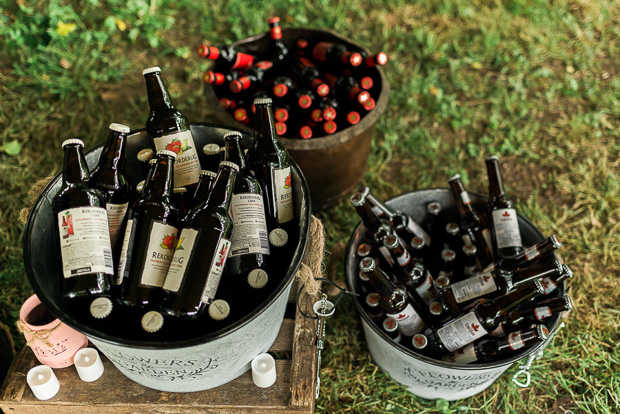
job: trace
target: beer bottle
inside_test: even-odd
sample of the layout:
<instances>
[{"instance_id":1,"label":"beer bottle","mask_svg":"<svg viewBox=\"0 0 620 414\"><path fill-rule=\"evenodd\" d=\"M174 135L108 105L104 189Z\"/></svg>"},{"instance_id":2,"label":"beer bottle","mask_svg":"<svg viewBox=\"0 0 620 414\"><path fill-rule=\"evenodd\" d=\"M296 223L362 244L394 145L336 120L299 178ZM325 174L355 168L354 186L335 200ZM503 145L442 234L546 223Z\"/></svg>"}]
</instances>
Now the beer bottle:
<instances>
[{"instance_id":1,"label":"beer bottle","mask_svg":"<svg viewBox=\"0 0 620 414\"><path fill-rule=\"evenodd\" d=\"M399 343L401 342L401 334L398 328L398 323L396 319L392 317L388 317L383 320L382 326L383 330L394 342Z\"/></svg>"},{"instance_id":2,"label":"beer bottle","mask_svg":"<svg viewBox=\"0 0 620 414\"><path fill-rule=\"evenodd\" d=\"M183 217L188 211L187 189L184 187L177 187L173 188L172 197L171 199L174 206L178 209L180 213L180 217Z\"/></svg>"},{"instance_id":3,"label":"beer bottle","mask_svg":"<svg viewBox=\"0 0 620 414\"><path fill-rule=\"evenodd\" d=\"M318 43L313 47L311 52L312 56L316 61L334 64L341 66L353 66L351 67L359 66L362 62L362 57L360 53L348 51L346 47L341 44L322 41Z\"/></svg>"},{"instance_id":4,"label":"beer bottle","mask_svg":"<svg viewBox=\"0 0 620 414\"><path fill-rule=\"evenodd\" d=\"M359 271L358 273L358 277L360 281L361 291L366 295L370 293L374 292L374 290L366 273Z\"/></svg>"},{"instance_id":5,"label":"beer bottle","mask_svg":"<svg viewBox=\"0 0 620 414\"><path fill-rule=\"evenodd\" d=\"M372 293L368 293L365 299L364 306L369 317L375 322L380 323L385 317L385 313L380 304L380 300L381 298L379 294L375 292L370 292Z\"/></svg>"},{"instance_id":6,"label":"beer bottle","mask_svg":"<svg viewBox=\"0 0 620 414\"><path fill-rule=\"evenodd\" d=\"M433 355L439 356L449 352L453 352L478 339L497 328L503 317L513 310L540 294L543 294L543 288L538 280L533 285L527 286L493 300L487 300L475 303L471 309L460 315L440 328L426 335Z\"/></svg>"},{"instance_id":7,"label":"beer bottle","mask_svg":"<svg viewBox=\"0 0 620 414\"><path fill-rule=\"evenodd\" d=\"M278 98L282 98L286 97L290 93L292 93L296 88L294 81L290 77L286 76L277 76L270 84L273 95Z\"/></svg>"},{"instance_id":8,"label":"beer bottle","mask_svg":"<svg viewBox=\"0 0 620 414\"><path fill-rule=\"evenodd\" d=\"M344 76L339 78L331 74L327 73L324 76L324 80L337 97L341 99L345 97L361 104L362 104L371 97L368 91L362 89L352 76Z\"/></svg>"},{"instance_id":9,"label":"beer bottle","mask_svg":"<svg viewBox=\"0 0 620 414\"><path fill-rule=\"evenodd\" d=\"M491 332L490 335L495 336L506 336L507 332L521 330L535 323L542 323L543 320L556 315L562 312L573 310L573 303L570 296L566 295L562 297L548 299L541 301L537 301L521 307L509 313L502 321L498 328Z\"/></svg>"},{"instance_id":10,"label":"beer bottle","mask_svg":"<svg viewBox=\"0 0 620 414\"><path fill-rule=\"evenodd\" d=\"M548 338L549 332L545 325L535 325L534 327L526 330L511 332L505 339L479 339L449 354L445 355L441 358L443 361L462 364L466 364L474 362L492 362L502 360L519 351L526 347L529 347L542 342Z\"/></svg>"},{"instance_id":11,"label":"beer bottle","mask_svg":"<svg viewBox=\"0 0 620 414\"><path fill-rule=\"evenodd\" d=\"M199 181L191 200L190 204L188 206L188 211L192 210L196 208L200 205L205 202L217 175L218 174L214 172L209 170L202 170L199 177Z\"/></svg>"},{"instance_id":12,"label":"beer bottle","mask_svg":"<svg viewBox=\"0 0 620 414\"><path fill-rule=\"evenodd\" d=\"M368 244L364 243L360 243L362 244L359 244L356 251L357 251L357 255L362 258L363 258L370 255L372 251L372 247Z\"/></svg>"},{"instance_id":13,"label":"beer bottle","mask_svg":"<svg viewBox=\"0 0 620 414\"><path fill-rule=\"evenodd\" d=\"M411 336L421 331L425 327L424 322L419 313L419 309L414 309L415 303L408 300L406 292L404 288L397 288L381 270L376 265L374 259L367 257L360 262L360 270L367 274L370 281L380 295L380 305L388 317L392 317L397 320L400 332L406 336Z\"/></svg>"},{"instance_id":14,"label":"beer bottle","mask_svg":"<svg viewBox=\"0 0 620 414\"><path fill-rule=\"evenodd\" d=\"M161 76L161 71L159 67L144 69L143 74L145 78L150 108L150 113L146 123L146 130L156 151L164 150L173 151L177 155L174 171L174 187L191 186L192 192L198 181L201 167L188 119L173 106L171 99Z\"/></svg>"},{"instance_id":15,"label":"beer bottle","mask_svg":"<svg viewBox=\"0 0 620 414\"><path fill-rule=\"evenodd\" d=\"M476 256L477 250L476 246L472 245L464 245L462 249L464 255L464 259L463 274L464 278L468 278L472 276L476 271L478 269L477 258Z\"/></svg>"},{"instance_id":16,"label":"beer bottle","mask_svg":"<svg viewBox=\"0 0 620 414\"><path fill-rule=\"evenodd\" d=\"M395 264L395 273L397 278L413 295L414 300L418 297L428 305L429 305L438 298L438 293L435 287L432 277L421 262L414 261L399 239L396 235L391 234L385 237L383 241L384 245L388 250Z\"/></svg>"},{"instance_id":17,"label":"beer bottle","mask_svg":"<svg viewBox=\"0 0 620 414\"><path fill-rule=\"evenodd\" d=\"M248 171L241 144L242 137L241 133L235 131L227 133L224 137L225 143L225 160L232 162L240 167L236 177L231 204L233 223L232 235L230 239L231 243L227 269L234 275L244 275L248 278L252 272L261 274L261 282L267 283L265 270L267 257L270 253L264 203L261 186L257 180L251 177Z\"/></svg>"},{"instance_id":18,"label":"beer bottle","mask_svg":"<svg viewBox=\"0 0 620 414\"><path fill-rule=\"evenodd\" d=\"M273 68L273 63L269 61L259 61L247 70L244 75L235 80L230 83L230 90L234 93L240 93L251 88L254 89L258 88L264 82L268 72L270 72Z\"/></svg>"},{"instance_id":19,"label":"beer bottle","mask_svg":"<svg viewBox=\"0 0 620 414\"><path fill-rule=\"evenodd\" d=\"M319 71L313 63L307 59L302 57L293 59L292 68L293 73L296 77L301 85L310 89L320 97L328 96L330 90L329 86L321 79Z\"/></svg>"},{"instance_id":20,"label":"beer bottle","mask_svg":"<svg viewBox=\"0 0 620 414\"><path fill-rule=\"evenodd\" d=\"M263 190L267 223L270 230L269 239L274 246L282 246L286 244L290 231L294 229L294 207L290 157L288 153L278 140L271 99L258 99L254 101L256 107L255 138L253 146L249 149L247 155L248 167L255 175Z\"/></svg>"},{"instance_id":21,"label":"beer bottle","mask_svg":"<svg viewBox=\"0 0 620 414\"><path fill-rule=\"evenodd\" d=\"M150 148L144 148L137 153L137 159L142 167L142 172L145 177L148 172L150 167L149 166L149 161L155 157L155 152Z\"/></svg>"},{"instance_id":22,"label":"beer bottle","mask_svg":"<svg viewBox=\"0 0 620 414\"><path fill-rule=\"evenodd\" d=\"M55 222L56 236L58 241L56 245L61 259L61 268L58 273L62 279L62 293L65 298L76 298L109 293L111 277L114 273L108 221L104 196L100 191L88 186L90 176L82 150L84 143L78 139L70 139L63 142L64 158L61 186L52 201Z\"/></svg>"},{"instance_id":23,"label":"beer bottle","mask_svg":"<svg viewBox=\"0 0 620 414\"><path fill-rule=\"evenodd\" d=\"M428 251L426 244L422 238L416 236L412 238L410 243L412 251L412 257L417 260L422 262L428 259Z\"/></svg>"},{"instance_id":24,"label":"beer bottle","mask_svg":"<svg viewBox=\"0 0 620 414\"><path fill-rule=\"evenodd\" d=\"M185 221L185 226L180 234L178 244L163 286L166 296L164 312L173 316L194 318L205 312L209 304L214 300L228 255L233 223L229 213L236 177L239 167L233 162L223 161L206 203L202 204L196 209L190 211Z\"/></svg>"},{"instance_id":25,"label":"beer bottle","mask_svg":"<svg viewBox=\"0 0 620 414\"><path fill-rule=\"evenodd\" d=\"M380 52L376 54L364 54L363 58L363 62L365 66L370 67L383 66L387 64L388 58L387 54L384 52Z\"/></svg>"},{"instance_id":26,"label":"beer bottle","mask_svg":"<svg viewBox=\"0 0 620 414\"><path fill-rule=\"evenodd\" d=\"M233 114L234 119L239 122L243 124L249 124L251 120L250 115L250 113L244 108L236 108Z\"/></svg>"},{"instance_id":27,"label":"beer bottle","mask_svg":"<svg viewBox=\"0 0 620 414\"><path fill-rule=\"evenodd\" d=\"M453 252L461 251L464 244L462 239L460 236L461 231L460 227L457 223L453 222L448 222L445 226L444 249L449 249L455 251Z\"/></svg>"},{"instance_id":28,"label":"beer bottle","mask_svg":"<svg viewBox=\"0 0 620 414\"><path fill-rule=\"evenodd\" d=\"M465 189L460 179L460 175L456 174L448 180L450 186L461 217L461 234L465 244L472 244L476 246L478 258L482 266L486 266L494 260L491 252L492 247L487 244L487 239L483 233L489 231L483 227L481 219L473 207L469 194Z\"/></svg>"},{"instance_id":29,"label":"beer bottle","mask_svg":"<svg viewBox=\"0 0 620 414\"><path fill-rule=\"evenodd\" d=\"M499 260L489 265L482 271L487 271L495 269L499 269L511 271L518 270L523 268L548 257L556 250L560 248L562 245L557 236L551 235L550 237L532 246L525 249L520 253L512 257L499 258Z\"/></svg>"},{"instance_id":30,"label":"beer bottle","mask_svg":"<svg viewBox=\"0 0 620 414\"><path fill-rule=\"evenodd\" d=\"M166 150L159 150L140 198L130 209L124 237L116 283L121 285L120 302L126 305L142 307L159 306L161 299L161 290L177 244L177 237L180 214L179 210L173 205L172 196L174 164L176 153Z\"/></svg>"},{"instance_id":31,"label":"beer bottle","mask_svg":"<svg viewBox=\"0 0 620 414\"><path fill-rule=\"evenodd\" d=\"M546 277L557 277L565 270L559 260L555 260L541 268L526 268L523 272L515 273L504 271L496 271L478 274L462 281L450 284L450 286L440 290L439 294L440 300L445 311L449 314L453 314L459 311L460 305L471 300L482 297L490 298L490 295L504 294L524 285L530 284L539 279Z\"/></svg>"},{"instance_id":32,"label":"beer bottle","mask_svg":"<svg viewBox=\"0 0 620 414\"><path fill-rule=\"evenodd\" d=\"M204 83L212 85L214 89L217 88L217 91L224 91L229 89L230 82L237 79L239 75L237 71L232 71L224 74L224 73L215 72L208 70L210 71L205 71L202 78Z\"/></svg>"},{"instance_id":33,"label":"beer bottle","mask_svg":"<svg viewBox=\"0 0 620 414\"><path fill-rule=\"evenodd\" d=\"M442 277L448 279L451 283L454 273L454 263L456 258L456 254L453 250L449 249L444 249L441 254L441 266L440 270L438 274L438 278Z\"/></svg>"},{"instance_id":34,"label":"beer bottle","mask_svg":"<svg viewBox=\"0 0 620 414\"><path fill-rule=\"evenodd\" d=\"M269 38L272 40L267 50L267 55L270 60L277 64L283 63L286 58L288 54L288 50L282 41L282 31L280 25L280 18L276 16L269 18Z\"/></svg>"},{"instance_id":35,"label":"beer bottle","mask_svg":"<svg viewBox=\"0 0 620 414\"><path fill-rule=\"evenodd\" d=\"M124 172L126 145L126 137L130 130L128 126L112 122L109 127L108 138L100 155L99 162L90 175L89 186L98 189L105 197L111 244L115 263L117 264L122 243L122 233L131 195L131 187L127 180Z\"/></svg>"},{"instance_id":36,"label":"beer bottle","mask_svg":"<svg viewBox=\"0 0 620 414\"><path fill-rule=\"evenodd\" d=\"M391 256L383 244L383 241L385 237L392 233L392 229L387 221L379 219L374 213L364 194L365 193L355 193L350 199L351 204L354 206L359 216L364 227L364 231L365 237L371 241L376 246L377 246L384 259L393 267Z\"/></svg>"},{"instance_id":37,"label":"beer bottle","mask_svg":"<svg viewBox=\"0 0 620 414\"><path fill-rule=\"evenodd\" d=\"M512 257L522 252L523 248L516 210L512 207L512 202L507 198L505 194L497 156L492 156L485 160L487 169L489 196L489 215L491 219L491 225L493 240L493 244L498 257Z\"/></svg>"},{"instance_id":38,"label":"beer bottle","mask_svg":"<svg viewBox=\"0 0 620 414\"><path fill-rule=\"evenodd\" d=\"M223 161L222 156L222 148L217 144L213 143L209 143L204 146L202 150L203 154L204 163L203 167L203 171L206 170L216 173L218 172L220 162ZM203 164L201 161L201 165Z\"/></svg>"},{"instance_id":39,"label":"beer bottle","mask_svg":"<svg viewBox=\"0 0 620 414\"><path fill-rule=\"evenodd\" d=\"M244 71L251 67L255 59L253 55L247 53L237 52L233 46L225 45L221 45L217 47L201 44L196 49L199 56L207 59L214 60L217 65L229 70Z\"/></svg>"}]
</instances>

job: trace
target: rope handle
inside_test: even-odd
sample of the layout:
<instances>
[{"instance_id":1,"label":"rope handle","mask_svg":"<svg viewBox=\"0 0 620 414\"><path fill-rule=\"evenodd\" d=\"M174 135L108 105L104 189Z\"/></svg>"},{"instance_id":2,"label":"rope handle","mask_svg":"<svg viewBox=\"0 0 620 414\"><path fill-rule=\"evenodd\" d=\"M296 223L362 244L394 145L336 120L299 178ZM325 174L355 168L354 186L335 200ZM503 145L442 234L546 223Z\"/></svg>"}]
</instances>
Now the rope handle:
<instances>
[{"instance_id":1,"label":"rope handle","mask_svg":"<svg viewBox=\"0 0 620 414\"><path fill-rule=\"evenodd\" d=\"M18 329L20 333L30 335L31 339L27 341L27 346L32 347L33 340L37 340L44 344L49 348L53 348L54 345L49 341L49 338L54 331L62 325L62 322L60 322L54 327L50 329L45 330L41 330L35 331L31 329L21 320L17 320L16 323Z\"/></svg>"}]
</instances>

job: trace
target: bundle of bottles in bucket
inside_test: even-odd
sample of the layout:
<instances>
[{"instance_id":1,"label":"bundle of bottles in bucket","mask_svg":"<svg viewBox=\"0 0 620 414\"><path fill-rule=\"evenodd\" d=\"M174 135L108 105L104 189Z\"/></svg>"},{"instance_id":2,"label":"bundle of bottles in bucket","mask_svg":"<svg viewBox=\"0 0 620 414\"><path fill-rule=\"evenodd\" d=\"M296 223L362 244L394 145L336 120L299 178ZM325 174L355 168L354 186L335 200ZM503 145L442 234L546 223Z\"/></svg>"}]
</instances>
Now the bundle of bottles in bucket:
<instances>
[{"instance_id":1,"label":"bundle of bottles in bucket","mask_svg":"<svg viewBox=\"0 0 620 414\"><path fill-rule=\"evenodd\" d=\"M219 72L208 70L203 75L204 82L211 85L221 104L239 123L250 124L255 115L254 98L273 98L277 133L281 136L306 139L334 134L360 122L363 117L375 107L380 91L380 75L375 67L387 64L387 55L383 52L369 54L362 50L351 50L343 44L314 39L297 38L291 50L283 43L279 17L269 18L269 46L261 53L240 52L230 45L211 46L202 44L197 47L197 55L214 61Z\"/></svg>"},{"instance_id":2,"label":"bundle of bottles in bucket","mask_svg":"<svg viewBox=\"0 0 620 414\"><path fill-rule=\"evenodd\" d=\"M551 317L572 309L571 297L558 295L558 286L574 274L552 253L562 246L555 234L532 246L523 246L516 212L511 201L505 195L497 156L486 158L488 178L489 201L485 209L475 208L458 174L448 180L458 211L458 216L445 214L440 203L435 201L427 204L427 221L419 223L402 211L392 209L373 196L366 186L349 199L362 221L365 241L358 245L356 253L360 260L358 278L360 299L367 314L388 337L421 355L453 363L481 363L501 360L546 340L549 332L545 322Z\"/></svg>"},{"instance_id":3,"label":"bundle of bottles in bucket","mask_svg":"<svg viewBox=\"0 0 620 414\"><path fill-rule=\"evenodd\" d=\"M109 126L109 134L96 167L89 172L83 153L83 141L71 138L63 143L64 161L61 186L53 201L53 210L57 223L58 238L59 274L64 298L76 307L77 316L90 313L90 322L97 327L123 325L130 335L139 336L139 332L158 333L164 324L164 315L180 320L200 320L202 332L210 321L229 323L246 315L275 289L286 273L299 231L295 218L290 158L277 139L271 99L256 99L255 140L245 155L241 133L233 131L224 134L225 147L221 148L215 143L206 144L200 157L187 118L173 106L158 67L143 70L151 109L145 127L151 147L142 149L134 162L144 167L145 180L132 189L124 170L129 127L115 122ZM140 317L135 326L126 321L136 309ZM106 320L118 320L124 323L102 323ZM201 166L200 158L207 161Z\"/></svg>"}]
</instances>

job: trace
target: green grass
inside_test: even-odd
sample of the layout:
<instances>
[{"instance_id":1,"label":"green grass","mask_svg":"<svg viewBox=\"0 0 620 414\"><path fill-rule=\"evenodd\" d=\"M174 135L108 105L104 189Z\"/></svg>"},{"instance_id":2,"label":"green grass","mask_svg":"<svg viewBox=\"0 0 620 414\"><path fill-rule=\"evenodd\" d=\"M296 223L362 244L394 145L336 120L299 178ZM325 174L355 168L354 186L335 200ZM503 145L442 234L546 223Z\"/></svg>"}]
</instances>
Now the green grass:
<instances>
[{"instance_id":1,"label":"green grass","mask_svg":"<svg viewBox=\"0 0 620 414\"><path fill-rule=\"evenodd\" d=\"M483 193L486 188L483 160L489 154L501 155L506 186L518 209L546 234L557 233L563 242L562 256L575 272L571 290L576 306L563 330L532 369L532 386L519 390L510 382L515 366L480 396L452 403L417 399L383 374L370 359L354 308L345 301L328 324L327 348L323 354L322 389L316 412L539 413L611 413L620 411L620 311L620 241L619 127L620 123L620 7L617 2L517 0L502 2L447 0L440 2L386 1L218 1L89 1L82 2L44 1L8 3L0 16L0 163L0 321L13 326L21 302L31 293L22 265L20 210L29 204L28 189L40 178L60 169L59 143L72 136L84 137L88 148L104 139L106 126L114 120L139 128L146 119L147 103L140 69L155 64L163 66L176 105L194 121L206 120L209 105L202 95L200 77L207 64L189 53L200 40L216 43L231 42L266 30L266 18L277 13L284 25L334 29L370 49L388 51L387 75L392 87L391 103L378 124L365 182L383 199L418 188L445 187L448 176L460 172L468 188ZM328 234L328 249L347 239L358 218L346 201L320 214Z\"/></svg>"}]
</instances>

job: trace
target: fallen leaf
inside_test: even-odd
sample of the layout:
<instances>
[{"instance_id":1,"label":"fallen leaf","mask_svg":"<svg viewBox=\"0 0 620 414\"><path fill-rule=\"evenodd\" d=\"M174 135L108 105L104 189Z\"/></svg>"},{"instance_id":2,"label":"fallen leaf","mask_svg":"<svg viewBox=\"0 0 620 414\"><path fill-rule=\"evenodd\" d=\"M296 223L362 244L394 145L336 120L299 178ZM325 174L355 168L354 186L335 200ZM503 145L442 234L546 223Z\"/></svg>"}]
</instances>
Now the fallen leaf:
<instances>
[{"instance_id":1,"label":"fallen leaf","mask_svg":"<svg viewBox=\"0 0 620 414\"><path fill-rule=\"evenodd\" d=\"M438 93L439 93L438 88L433 85L429 88L429 93L434 96L437 97Z\"/></svg>"},{"instance_id":2,"label":"fallen leaf","mask_svg":"<svg viewBox=\"0 0 620 414\"><path fill-rule=\"evenodd\" d=\"M76 30L77 26L75 23L64 23L61 21L59 21L56 30L58 35L61 36L66 36L72 32Z\"/></svg>"},{"instance_id":3,"label":"fallen leaf","mask_svg":"<svg viewBox=\"0 0 620 414\"><path fill-rule=\"evenodd\" d=\"M575 68L573 66L569 65L568 64L565 68L566 72L570 74L573 74L575 72Z\"/></svg>"},{"instance_id":4,"label":"fallen leaf","mask_svg":"<svg viewBox=\"0 0 620 414\"><path fill-rule=\"evenodd\" d=\"M115 17L114 19L117 26L120 31L125 31L127 28L127 24L123 21Z\"/></svg>"},{"instance_id":5,"label":"fallen leaf","mask_svg":"<svg viewBox=\"0 0 620 414\"><path fill-rule=\"evenodd\" d=\"M66 58L62 58L60 61L60 65L65 69L71 69L72 67L72 63L67 60Z\"/></svg>"},{"instance_id":6,"label":"fallen leaf","mask_svg":"<svg viewBox=\"0 0 620 414\"><path fill-rule=\"evenodd\" d=\"M1 149L8 155L12 156L16 156L20 154L21 150L22 149L20 144L17 140L13 140L2 145Z\"/></svg>"},{"instance_id":7,"label":"fallen leaf","mask_svg":"<svg viewBox=\"0 0 620 414\"><path fill-rule=\"evenodd\" d=\"M482 64L479 62L473 62L471 65L472 68L479 70L483 68Z\"/></svg>"}]
</instances>

